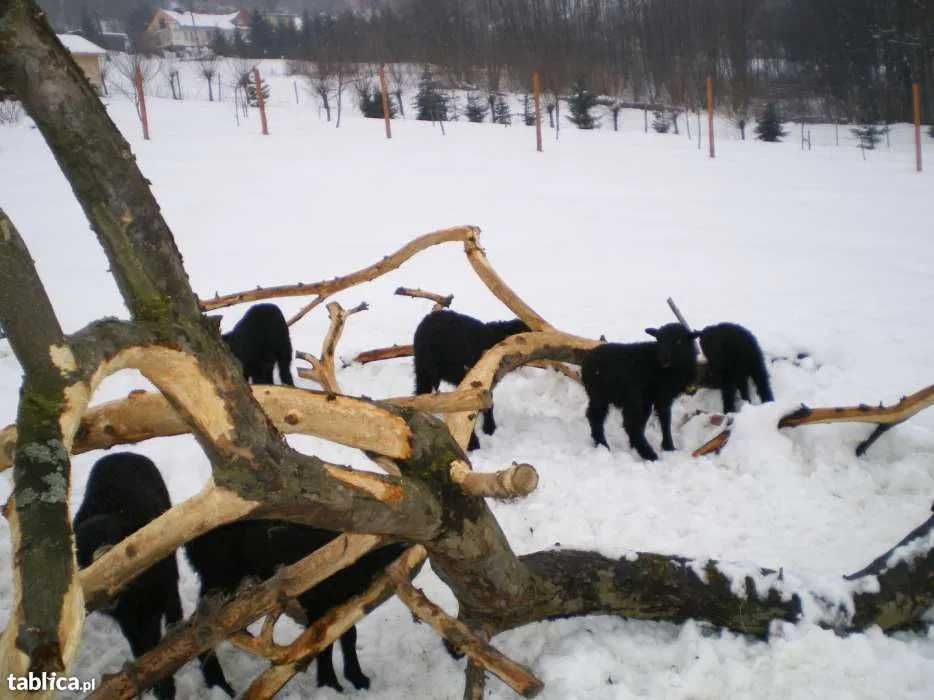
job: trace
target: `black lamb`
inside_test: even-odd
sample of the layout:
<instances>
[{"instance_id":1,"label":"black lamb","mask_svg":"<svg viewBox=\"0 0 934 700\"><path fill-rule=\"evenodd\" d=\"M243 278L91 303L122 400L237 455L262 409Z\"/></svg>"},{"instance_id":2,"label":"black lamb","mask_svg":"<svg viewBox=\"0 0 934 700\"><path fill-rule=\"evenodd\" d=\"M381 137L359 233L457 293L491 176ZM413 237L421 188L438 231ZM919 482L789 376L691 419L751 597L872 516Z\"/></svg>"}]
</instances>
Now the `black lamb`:
<instances>
[{"instance_id":1,"label":"black lamb","mask_svg":"<svg viewBox=\"0 0 934 700\"><path fill-rule=\"evenodd\" d=\"M745 328L739 325L730 323L721 323L716 325L709 326L693 335L699 337L702 350L708 361L710 383L721 390L724 413L731 413L735 411L735 396L737 389L744 401L750 402L749 379L753 381L760 399L764 403L774 400L763 355L755 336Z\"/></svg>"},{"instance_id":2,"label":"black lamb","mask_svg":"<svg viewBox=\"0 0 934 700\"><path fill-rule=\"evenodd\" d=\"M243 366L245 378L255 384L273 384L273 369L277 364L281 383L294 386L290 368L292 357L292 349L287 322L278 305L265 303L252 306L230 332L221 336Z\"/></svg>"},{"instance_id":3,"label":"black lamb","mask_svg":"<svg viewBox=\"0 0 934 700\"><path fill-rule=\"evenodd\" d=\"M96 462L91 471L84 500L74 519L74 526L78 566L83 569L93 563L95 553L107 546L115 545L168 510L172 506L165 484L157 468L152 461L142 455L127 452L107 455ZM182 610L178 589L178 572L176 558L174 552L143 573L125 587L105 612L115 619L137 658L157 646L162 636L162 617L168 626L182 619ZM168 677L154 685L155 695L161 699L175 698L174 678Z\"/></svg>"},{"instance_id":4,"label":"black lamb","mask_svg":"<svg viewBox=\"0 0 934 700\"><path fill-rule=\"evenodd\" d=\"M608 447L604 431L604 424L611 404L623 410L623 424L632 446L644 460L657 460L657 454L646 441L644 430L653 406L658 414L663 435L662 450L675 450L671 434L671 407L673 400L694 381L696 369L696 350L691 333L679 324L671 323L658 329L648 328L646 332L656 338L656 342L625 344L609 343L598 346L589 352L583 362L581 375L589 400L586 416L590 424L592 437L596 444Z\"/></svg>"},{"instance_id":5,"label":"black lamb","mask_svg":"<svg viewBox=\"0 0 934 700\"><path fill-rule=\"evenodd\" d=\"M509 336L530 331L529 327L520 320L501 321L485 323L469 316L448 310L431 312L419 323L414 336L414 360L416 380L415 394L427 394L437 390L442 380L457 386L486 351ZM483 412L483 431L490 436L496 431L492 407ZM476 435L472 433L468 449L480 447Z\"/></svg>"},{"instance_id":6,"label":"black lamb","mask_svg":"<svg viewBox=\"0 0 934 700\"><path fill-rule=\"evenodd\" d=\"M187 557L201 580L201 596L213 593L232 595L245 578L269 579L282 566L295 563L337 537L339 533L278 520L251 520L224 525L185 544ZM297 598L310 625L334 607L365 591L382 571L405 550L406 545L394 544L372 551L350 566L331 576ZM340 639L344 662L344 676L357 689L369 688L370 680L361 670L356 650L356 629L352 626ZM201 655L201 670L208 687L219 687L232 697L236 694L229 684L215 655ZM319 687L327 686L342 691L332 663L332 645L317 655L317 682Z\"/></svg>"}]
</instances>

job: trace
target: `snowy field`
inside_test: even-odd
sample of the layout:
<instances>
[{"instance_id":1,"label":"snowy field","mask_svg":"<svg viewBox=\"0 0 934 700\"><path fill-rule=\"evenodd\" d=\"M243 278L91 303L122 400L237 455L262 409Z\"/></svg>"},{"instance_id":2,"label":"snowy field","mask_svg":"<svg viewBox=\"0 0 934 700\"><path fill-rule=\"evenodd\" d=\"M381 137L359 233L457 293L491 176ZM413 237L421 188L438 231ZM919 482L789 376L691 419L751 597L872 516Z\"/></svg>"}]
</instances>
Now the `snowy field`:
<instances>
[{"instance_id":1,"label":"snowy field","mask_svg":"<svg viewBox=\"0 0 934 700\"><path fill-rule=\"evenodd\" d=\"M777 418L803 402L813 406L894 401L934 381L934 237L934 177L914 173L910 129L897 126L891 144L863 158L844 132L835 148L832 127L813 127L815 149L802 153L793 134L784 145L737 141L729 124L719 124L718 158L712 161L685 136L642 134L642 113L624 112L622 132L546 132L545 153L535 154L532 128L452 123L445 136L431 124L397 120L387 142L380 121L362 120L351 106L339 130L323 121L306 94L296 106L290 78L274 78L269 137L261 137L255 110L238 128L231 103L150 99L152 142L143 142L132 105L122 98L109 99L110 114L129 140L172 228L196 292L204 296L266 285L322 280L371 264L419 234L458 224L476 224L493 266L541 315L566 332L621 341L647 340L643 328L671 321L664 299L672 295L695 327L726 320L747 324L773 358L810 357L798 364L778 359L771 366L776 403L742 406L731 441L721 455L693 460L689 452L714 434L694 410L719 411L719 395L703 391L674 404L676 451L648 464L630 450L616 411L607 424L612 453L591 445L583 390L560 376L529 369L508 376L496 390L498 432L471 456L476 469L491 470L518 460L535 464L542 478L538 491L520 503L490 504L519 554L556 546L598 550L610 556L638 550L751 562L825 581L858 570L927 518L934 498L934 410L887 433L861 460L852 451L871 428L844 424L776 431ZM885 636L877 630L844 638L808 625L782 627L765 643L691 623L680 626L597 617L537 624L497 637L496 644L546 681L545 698L930 698L934 688L934 633ZM27 124L0 130L0 203L25 237L66 332L106 315L126 316L105 257L39 133ZM347 307L367 300L371 310L350 319L338 352L346 358L373 347L406 342L430 304L391 295L399 284L455 294L454 309L489 320L509 315L473 274L459 246L448 244L419 255L399 271L336 297ZM359 625L361 665L373 682L366 698L461 698L464 662L450 659L435 634L393 599ZM196 493L210 473L195 441L184 436L133 446L160 465L175 503ZM108 617L89 617L75 671L84 679L114 672L129 658L129 647ZM410 393L414 380L408 359L342 369L337 376L346 392L380 397ZM5 341L0 341L0 424L14 421L21 372ZM231 683L242 693L264 664L226 644L218 652ZM293 328L293 347L317 353L328 319L320 308ZM361 454L308 438L294 438L293 445L339 462L365 467ZM0 624L10 614L9 540L5 521L0 526ZM129 371L108 379L95 400L111 400L147 384ZM314 668L289 684L280 697L339 697L333 690L316 688ZM176 675L180 699L208 697L195 663ZM75 457L72 504L80 505L90 467L101 452ZM453 597L426 566L416 584L454 613ZM197 581L180 555L185 613L195 608ZM511 698L510 690L492 678L489 697ZM247 309L243 306L225 310L225 331ZM10 495L10 473L0 476L0 499ZM657 447L661 435L653 418L647 437ZM303 302L281 300L287 315ZM282 640L297 631L283 624ZM925 153L934 170L934 147Z\"/></svg>"}]
</instances>

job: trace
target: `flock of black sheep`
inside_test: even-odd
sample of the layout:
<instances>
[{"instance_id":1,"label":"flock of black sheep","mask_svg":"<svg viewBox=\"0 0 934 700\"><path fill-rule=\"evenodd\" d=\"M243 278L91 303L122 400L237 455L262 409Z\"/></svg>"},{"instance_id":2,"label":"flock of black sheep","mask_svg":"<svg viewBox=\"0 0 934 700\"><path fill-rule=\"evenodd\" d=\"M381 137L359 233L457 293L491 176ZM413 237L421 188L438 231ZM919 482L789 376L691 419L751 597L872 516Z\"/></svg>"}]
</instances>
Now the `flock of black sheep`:
<instances>
[{"instance_id":1,"label":"flock of black sheep","mask_svg":"<svg viewBox=\"0 0 934 700\"><path fill-rule=\"evenodd\" d=\"M589 400L586 412L594 444L608 447L603 428L610 406L620 407L631 447L645 460L658 459L643 432L654 407L661 422L662 450L675 450L670 427L672 402L696 380L696 337L708 362L708 381L721 389L724 413L734 412L736 391L747 402L751 378L763 403L773 399L764 359L755 337L741 326L724 322L694 333L675 323L645 330L655 341L627 344L603 343L588 353L581 367L581 378ZM158 468L145 456L127 452L107 455L96 462L89 477L84 500L74 519L78 563L83 569L104 551L172 508L168 493ZM277 520L252 520L224 525L189 542L185 547L188 560L201 579L201 595L233 595L245 578L269 579L279 567L297 562L340 534ZM436 391L442 381L458 385L486 351L507 337L530 330L521 320L485 323L447 309L430 312L418 325L414 338L415 393L420 395ZM182 620L177 564L174 553L131 582L108 609L138 657L155 647L162 637L162 618L168 626ZM281 310L272 303L253 305L231 331L221 336L242 365L247 381L270 385L277 365L281 383L293 385L290 369L292 350L288 329ZM384 568L403 552L405 545L397 544L377 549L300 596L298 600L310 624L332 608L365 591ZM352 627L341 638L345 677L356 689L369 688L369 680L360 667L356 651L356 630ZM200 657L205 684L235 695L213 653ZM317 684L341 690L332 662L331 646L317 657ZM153 687L157 697L164 699L176 695L171 676ZM492 407L483 413L483 431L492 435L496 427ZM472 434L469 449L479 447L477 436Z\"/></svg>"}]
</instances>

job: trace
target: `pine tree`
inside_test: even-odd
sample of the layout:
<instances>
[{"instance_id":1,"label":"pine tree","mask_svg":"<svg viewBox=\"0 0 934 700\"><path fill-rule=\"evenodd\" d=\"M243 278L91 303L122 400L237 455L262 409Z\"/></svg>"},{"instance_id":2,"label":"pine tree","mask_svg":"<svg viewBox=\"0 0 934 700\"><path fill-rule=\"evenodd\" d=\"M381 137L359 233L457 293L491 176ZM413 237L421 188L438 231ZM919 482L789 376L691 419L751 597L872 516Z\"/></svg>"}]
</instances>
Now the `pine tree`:
<instances>
[{"instance_id":1,"label":"pine tree","mask_svg":"<svg viewBox=\"0 0 934 700\"><path fill-rule=\"evenodd\" d=\"M507 125L511 125L512 117L510 107L502 95L498 95L495 101L492 121L497 124Z\"/></svg>"},{"instance_id":2,"label":"pine tree","mask_svg":"<svg viewBox=\"0 0 934 700\"><path fill-rule=\"evenodd\" d=\"M358 90L359 99L359 103L361 111L366 118L375 118L384 119L382 99L382 95L379 89L368 85L364 85ZM396 108L390 99L388 102L390 119L396 118Z\"/></svg>"},{"instance_id":3,"label":"pine tree","mask_svg":"<svg viewBox=\"0 0 934 700\"><path fill-rule=\"evenodd\" d=\"M658 133L664 134L669 132L671 124L666 114L662 111L655 111L653 114L652 128Z\"/></svg>"},{"instance_id":4,"label":"pine tree","mask_svg":"<svg viewBox=\"0 0 934 700\"><path fill-rule=\"evenodd\" d=\"M475 123L481 123L485 120L487 113L486 101L473 92L467 95L466 115L469 121Z\"/></svg>"},{"instance_id":5,"label":"pine tree","mask_svg":"<svg viewBox=\"0 0 934 700\"><path fill-rule=\"evenodd\" d=\"M782 128L783 123L781 116L775 103L769 101L764 108L757 119L757 124L755 130L757 139L767 142L779 142L788 133Z\"/></svg>"},{"instance_id":6,"label":"pine tree","mask_svg":"<svg viewBox=\"0 0 934 700\"><path fill-rule=\"evenodd\" d=\"M523 97L523 121L526 126L534 126L536 121L534 111L532 108L532 99L527 93Z\"/></svg>"},{"instance_id":7,"label":"pine tree","mask_svg":"<svg viewBox=\"0 0 934 700\"><path fill-rule=\"evenodd\" d=\"M102 35L100 29L100 23L96 13L93 17L86 7L82 12L81 25L81 32L85 38L94 43L100 45L102 41Z\"/></svg>"},{"instance_id":8,"label":"pine tree","mask_svg":"<svg viewBox=\"0 0 934 700\"><path fill-rule=\"evenodd\" d=\"M416 119L426 121L448 121L448 98L440 90L429 69L425 69L420 78L418 91L415 100L417 111Z\"/></svg>"},{"instance_id":9,"label":"pine tree","mask_svg":"<svg viewBox=\"0 0 934 700\"><path fill-rule=\"evenodd\" d=\"M245 89L247 97L248 104L253 107L258 107L258 101L256 87L256 83L254 79L252 71L241 78L241 87ZM260 77L261 92L264 102L268 103L270 92L270 88L268 82L264 80Z\"/></svg>"},{"instance_id":10,"label":"pine tree","mask_svg":"<svg viewBox=\"0 0 934 700\"><path fill-rule=\"evenodd\" d=\"M217 31L211 40L210 48L215 56L232 56L231 45L223 32Z\"/></svg>"},{"instance_id":11,"label":"pine tree","mask_svg":"<svg viewBox=\"0 0 934 700\"><path fill-rule=\"evenodd\" d=\"M851 133L857 138L857 146L864 150L874 150L876 146L889 131L888 125L880 125L876 123L868 123L852 129Z\"/></svg>"},{"instance_id":12,"label":"pine tree","mask_svg":"<svg viewBox=\"0 0 934 700\"><path fill-rule=\"evenodd\" d=\"M579 78L572 86L570 95L567 100L571 114L568 119L580 129L593 129L597 128L599 119L592 117L591 110L597 103L597 97L590 93L583 78Z\"/></svg>"}]
</instances>

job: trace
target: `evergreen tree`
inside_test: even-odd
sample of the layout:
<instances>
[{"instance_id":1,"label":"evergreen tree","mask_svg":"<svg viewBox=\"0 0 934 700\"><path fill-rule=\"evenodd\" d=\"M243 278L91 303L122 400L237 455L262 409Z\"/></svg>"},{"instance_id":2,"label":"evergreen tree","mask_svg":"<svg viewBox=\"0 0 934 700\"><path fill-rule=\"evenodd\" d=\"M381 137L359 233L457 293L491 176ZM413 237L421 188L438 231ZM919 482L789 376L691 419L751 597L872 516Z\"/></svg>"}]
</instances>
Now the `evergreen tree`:
<instances>
[{"instance_id":1,"label":"evergreen tree","mask_svg":"<svg viewBox=\"0 0 934 700\"><path fill-rule=\"evenodd\" d=\"M568 119L580 129L595 129L598 125L598 119L591 114L591 110L597 103L597 97L592 94L587 88L583 78L579 78L572 86L570 95L567 100L571 114Z\"/></svg>"},{"instance_id":2,"label":"evergreen tree","mask_svg":"<svg viewBox=\"0 0 934 700\"><path fill-rule=\"evenodd\" d=\"M250 17L249 27L250 27L249 35L252 55L258 57L262 57L275 55L274 49L275 39L274 29L267 21L258 10L254 10Z\"/></svg>"},{"instance_id":3,"label":"evergreen tree","mask_svg":"<svg viewBox=\"0 0 934 700\"><path fill-rule=\"evenodd\" d=\"M774 102L768 102L757 119L757 124L755 128L756 138L763 141L770 142L779 142L787 133L783 128L783 122L777 106Z\"/></svg>"},{"instance_id":4,"label":"evergreen tree","mask_svg":"<svg viewBox=\"0 0 934 700\"><path fill-rule=\"evenodd\" d=\"M876 123L868 123L852 129L851 133L857 138L857 146L864 150L874 150L876 146L889 131L888 125L880 125Z\"/></svg>"},{"instance_id":5,"label":"evergreen tree","mask_svg":"<svg viewBox=\"0 0 934 700\"><path fill-rule=\"evenodd\" d=\"M485 100L475 93L471 93L467 95L466 116L470 122L479 123L484 122L488 111Z\"/></svg>"},{"instance_id":6,"label":"evergreen tree","mask_svg":"<svg viewBox=\"0 0 934 700\"><path fill-rule=\"evenodd\" d=\"M224 33L220 31L216 31L211 39L210 48L214 55L219 56L233 56L231 44L227 39Z\"/></svg>"},{"instance_id":7,"label":"evergreen tree","mask_svg":"<svg viewBox=\"0 0 934 700\"><path fill-rule=\"evenodd\" d=\"M934 125L931 125L928 130L928 133L929 137L934 138Z\"/></svg>"},{"instance_id":8,"label":"evergreen tree","mask_svg":"<svg viewBox=\"0 0 934 700\"><path fill-rule=\"evenodd\" d=\"M252 71L241 78L241 87L245 89L247 97L248 104L253 107L258 107L258 100L256 88L256 84ZM268 103L270 92L270 88L268 82L264 80L260 77L261 92L264 102Z\"/></svg>"},{"instance_id":9,"label":"evergreen tree","mask_svg":"<svg viewBox=\"0 0 934 700\"><path fill-rule=\"evenodd\" d=\"M234 36L230 50L231 55L235 57L246 57L248 48L241 32L235 30Z\"/></svg>"},{"instance_id":10,"label":"evergreen tree","mask_svg":"<svg viewBox=\"0 0 934 700\"><path fill-rule=\"evenodd\" d=\"M532 106L533 99L526 93L523 97L523 121L526 126L535 126L535 115Z\"/></svg>"},{"instance_id":11,"label":"evergreen tree","mask_svg":"<svg viewBox=\"0 0 934 700\"><path fill-rule=\"evenodd\" d=\"M430 69L426 68L420 78L418 91L415 100L415 106L417 110L416 119L426 121L448 121L448 97L440 91L437 83L432 76Z\"/></svg>"},{"instance_id":12,"label":"evergreen tree","mask_svg":"<svg viewBox=\"0 0 934 700\"><path fill-rule=\"evenodd\" d=\"M671 124L666 114L662 111L655 111L653 114L652 128L658 133L664 134L669 132Z\"/></svg>"},{"instance_id":13,"label":"evergreen tree","mask_svg":"<svg viewBox=\"0 0 934 700\"><path fill-rule=\"evenodd\" d=\"M359 105L364 117L369 118L384 118L382 99L382 95L379 89L373 86L365 85L358 89ZM396 118L396 110L394 105L390 99L388 102L390 119Z\"/></svg>"},{"instance_id":14,"label":"evergreen tree","mask_svg":"<svg viewBox=\"0 0 934 700\"><path fill-rule=\"evenodd\" d=\"M509 106L505 99L502 95L498 95L495 101L492 121L497 124L507 125L511 125L512 117L511 111Z\"/></svg>"},{"instance_id":15,"label":"evergreen tree","mask_svg":"<svg viewBox=\"0 0 934 700\"><path fill-rule=\"evenodd\" d=\"M102 44L102 36L99 19L96 15L92 15L86 7L82 12L81 27L81 32L86 39L98 45Z\"/></svg>"},{"instance_id":16,"label":"evergreen tree","mask_svg":"<svg viewBox=\"0 0 934 700\"><path fill-rule=\"evenodd\" d=\"M457 94L453 91L445 96L447 108L447 117L448 121L458 121L461 115L460 105Z\"/></svg>"}]
</instances>

